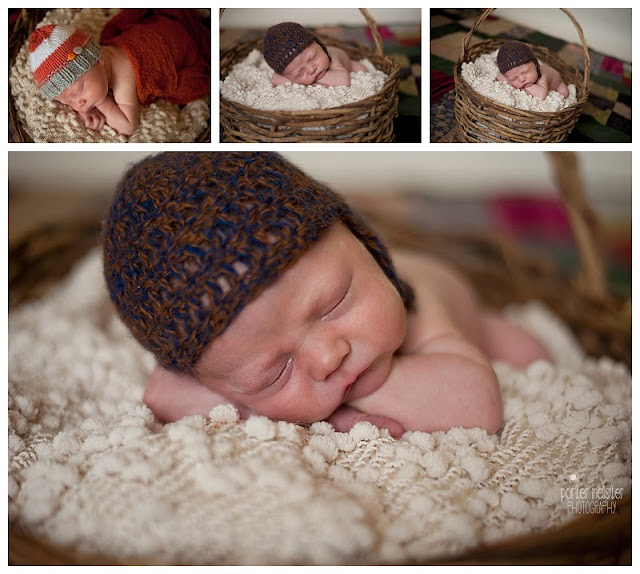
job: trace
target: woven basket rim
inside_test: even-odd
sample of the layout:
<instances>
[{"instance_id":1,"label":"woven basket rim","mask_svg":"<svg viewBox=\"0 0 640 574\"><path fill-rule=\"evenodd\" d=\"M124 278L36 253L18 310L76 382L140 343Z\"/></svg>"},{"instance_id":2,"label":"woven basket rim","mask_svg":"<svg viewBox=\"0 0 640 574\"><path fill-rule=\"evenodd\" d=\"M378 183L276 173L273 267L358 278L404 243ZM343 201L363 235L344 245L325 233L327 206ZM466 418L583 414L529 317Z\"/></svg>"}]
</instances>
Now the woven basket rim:
<instances>
[{"instance_id":1,"label":"woven basket rim","mask_svg":"<svg viewBox=\"0 0 640 574\"><path fill-rule=\"evenodd\" d=\"M404 565L436 565L493 564L532 565L567 564L567 559L561 550L577 552L574 545L587 543L590 528L596 532L591 535L601 545L604 537L613 537L617 534L625 538L622 545L618 539L614 546L618 553L623 553L625 543L631 549L632 493L627 493L617 503L615 513L577 516L566 524L524 535L516 535L487 544L481 544L461 554L443 557L435 557L431 560L422 562L411 560L404 561ZM87 555L43 541L9 524L8 534L9 564L14 565L126 565L134 566L154 565L161 566L165 564L150 561L119 560L112 556L98 555ZM605 564L614 562L604 562L600 559L593 564ZM582 564L590 564L583 560Z\"/></svg>"}]
</instances>

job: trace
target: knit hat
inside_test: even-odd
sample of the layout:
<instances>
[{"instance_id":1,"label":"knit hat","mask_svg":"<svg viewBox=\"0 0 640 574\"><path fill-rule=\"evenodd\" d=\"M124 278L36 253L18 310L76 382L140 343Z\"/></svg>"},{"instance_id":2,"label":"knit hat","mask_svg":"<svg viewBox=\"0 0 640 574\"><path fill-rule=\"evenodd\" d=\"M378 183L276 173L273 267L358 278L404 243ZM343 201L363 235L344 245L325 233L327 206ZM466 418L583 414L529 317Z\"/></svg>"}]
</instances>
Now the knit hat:
<instances>
[{"instance_id":1,"label":"knit hat","mask_svg":"<svg viewBox=\"0 0 640 574\"><path fill-rule=\"evenodd\" d=\"M105 278L110 295L123 321L140 343L154 354L159 364L168 369L180 372L190 372L206 348L261 291L274 282L335 222L343 222L369 251L397 289L408 309L413 305L413 290L397 277L386 249L379 239L336 193L313 179L275 153L259 152L167 152L148 157L132 167L122 178L104 223L102 237Z\"/></svg>"},{"instance_id":2,"label":"knit hat","mask_svg":"<svg viewBox=\"0 0 640 574\"><path fill-rule=\"evenodd\" d=\"M291 22L284 22L273 26L267 30L263 40L263 52L266 63L277 73L281 74L290 63L297 56L311 44L316 41L330 58L327 48L324 44L317 36L307 29L299 24Z\"/></svg>"},{"instance_id":3,"label":"knit hat","mask_svg":"<svg viewBox=\"0 0 640 574\"><path fill-rule=\"evenodd\" d=\"M39 89L47 99L52 100L86 73L100 58L101 50L100 46L93 42L89 35L69 25L45 25L37 29L30 35L28 48L30 65Z\"/></svg>"},{"instance_id":4,"label":"knit hat","mask_svg":"<svg viewBox=\"0 0 640 574\"><path fill-rule=\"evenodd\" d=\"M540 71L539 62L529 47L523 42L512 40L508 40L501 46L497 56L497 62L500 73L504 74L507 71L524 64L533 61L537 69L538 77L540 76Z\"/></svg>"}]
</instances>

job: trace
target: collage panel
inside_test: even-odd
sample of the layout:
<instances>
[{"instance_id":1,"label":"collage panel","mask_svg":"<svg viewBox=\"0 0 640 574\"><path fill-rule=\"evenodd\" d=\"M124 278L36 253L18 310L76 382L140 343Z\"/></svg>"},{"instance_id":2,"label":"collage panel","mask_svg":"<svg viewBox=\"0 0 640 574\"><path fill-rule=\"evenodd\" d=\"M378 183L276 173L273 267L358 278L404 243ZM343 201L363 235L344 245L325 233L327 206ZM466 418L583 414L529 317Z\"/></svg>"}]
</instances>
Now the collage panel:
<instances>
[{"instance_id":1,"label":"collage panel","mask_svg":"<svg viewBox=\"0 0 640 574\"><path fill-rule=\"evenodd\" d=\"M224 143L397 143L418 144L421 140L421 10L417 8L322 8L262 9L226 8L220 16L220 141Z\"/></svg>"},{"instance_id":2,"label":"collage panel","mask_svg":"<svg viewBox=\"0 0 640 574\"><path fill-rule=\"evenodd\" d=\"M430 13L430 47L431 93L430 142L435 143L631 143L631 67L632 53L631 30L631 8L601 8L591 9L521 9L431 8Z\"/></svg>"},{"instance_id":3,"label":"collage panel","mask_svg":"<svg viewBox=\"0 0 640 574\"><path fill-rule=\"evenodd\" d=\"M81 143L107 144L210 143L211 136L211 9L174 8L30 8L26 9L9 9L9 143Z\"/></svg>"},{"instance_id":4,"label":"collage panel","mask_svg":"<svg viewBox=\"0 0 640 574\"><path fill-rule=\"evenodd\" d=\"M631 504L631 151L301 151L108 151L21 150L9 150L8 496L9 548L12 563L109 564L322 565L560 563L587 557L605 563L629 561Z\"/></svg>"}]
</instances>

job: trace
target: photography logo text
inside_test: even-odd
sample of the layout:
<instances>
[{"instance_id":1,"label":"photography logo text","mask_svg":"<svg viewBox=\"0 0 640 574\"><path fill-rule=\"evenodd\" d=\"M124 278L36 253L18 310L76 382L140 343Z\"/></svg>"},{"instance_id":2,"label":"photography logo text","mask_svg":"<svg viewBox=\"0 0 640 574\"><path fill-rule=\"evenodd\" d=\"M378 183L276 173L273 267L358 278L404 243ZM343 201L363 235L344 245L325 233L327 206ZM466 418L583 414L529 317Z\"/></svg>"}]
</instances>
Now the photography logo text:
<instances>
[{"instance_id":1,"label":"photography logo text","mask_svg":"<svg viewBox=\"0 0 640 574\"><path fill-rule=\"evenodd\" d=\"M570 474L569 478L571 485L560 489L560 494L561 504L565 505L568 511L572 514L611 514L615 513L617 501L622 499L623 495L623 488L610 485L590 486L581 486L578 482L578 478L576 474Z\"/></svg>"}]
</instances>

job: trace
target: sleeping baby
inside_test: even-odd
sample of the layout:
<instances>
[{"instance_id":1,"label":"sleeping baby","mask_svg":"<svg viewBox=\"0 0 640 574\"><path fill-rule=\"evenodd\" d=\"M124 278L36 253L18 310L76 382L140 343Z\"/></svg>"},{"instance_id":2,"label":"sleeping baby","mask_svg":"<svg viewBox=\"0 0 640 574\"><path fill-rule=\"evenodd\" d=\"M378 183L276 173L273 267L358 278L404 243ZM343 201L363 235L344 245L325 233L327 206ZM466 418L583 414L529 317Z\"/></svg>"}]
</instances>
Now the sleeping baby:
<instances>
[{"instance_id":1,"label":"sleeping baby","mask_svg":"<svg viewBox=\"0 0 640 574\"><path fill-rule=\"evenodd\" d=\"M265 61L274 71L271 81L272 85L276 86L290 82L295 84L319 86L350 86L350 72L368 71L361 63L351 60L343 50L332 46L328 47L314 34L299 24L291 22L283 22L268 29L263 40L263 50Z\"/></svg>"},{"instance_id":2,"label":"sleeping baby","mask_svg":"<svg viewBox=\"0 0 640 574\"><path fill-rule=\"evenodd\" d=\"M197 100L207 95L210 90L210 33L196 11L179 9L123 9L104 25L99 46L87 33L68 25L46 25L36 29L29 38L29 60L38 87L47 99L59 101L75 110L89 129L101 130L105 124L122 134L131 135L138 126L140 105L147 105L159 98L181 105Z\"/></svg>"},{"instance_id":3,"label":"sleeping baby","mask_svg":"<svg viewBox=\"0 0 640 574\"><path fill-rule=\"evenodd\" d=\"M491 360L501 360L520 367L548 356L542 345L518 327L480 306L467 282L446 264L417 253L395 252L393 259L379 238L338 194L313 179L275 153L177 152L152 155L134 166L123 176L103 227L104 276L119 315L138 341L156 356L157 365L146 386L144 400L159 420L169 422L194 414L206 416L218 404L233 403L244 418L254 414L304 424L327 420L339 431L348 431L357 421L369 421L397 437L406 430L433 431L459 427L480 427L494 434L502 423L502 402Z\"/></svg>"},{"instance_id":4,"label":"sleeping baby","mask_svg":"<svg viewBox=\"0 0 640 574\"><path fill-rule=\"evenodd\" d=\"M542 99L546 98L550 90L554 90L566 98L569 96L569 91L559 72L546 64L540 64L531 50L525 43L519 41L507 40L498 51L497 60L499 71L495 81L506 82L514 88L521 89L531 95Z\"/></svg>"}]
</instances>

